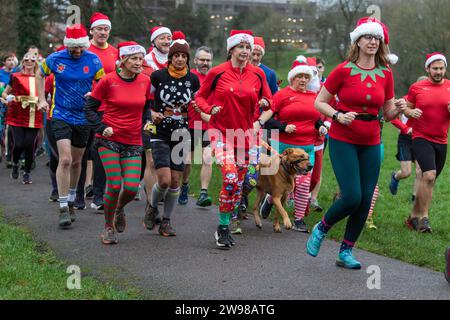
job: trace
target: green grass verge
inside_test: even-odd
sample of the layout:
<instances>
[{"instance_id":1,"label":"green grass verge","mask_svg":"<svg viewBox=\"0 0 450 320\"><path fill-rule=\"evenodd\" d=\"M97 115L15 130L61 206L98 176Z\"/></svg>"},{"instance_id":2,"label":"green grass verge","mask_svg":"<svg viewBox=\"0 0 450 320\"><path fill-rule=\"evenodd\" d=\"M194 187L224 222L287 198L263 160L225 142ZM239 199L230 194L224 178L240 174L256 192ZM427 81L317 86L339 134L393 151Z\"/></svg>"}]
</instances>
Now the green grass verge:
<instances>
[{"instance_id":1,"label":"green grass verge","mask_svg":"<svg viewBox=\"0 0 450 320\"><path fill-rule=\"evenodd\" d=\"M450 244L450 200L448 196L450 192L450 156L447 160L446 165L434 188L433 201L430 212L430 222L433 229L433 234L421 234L409 231L404 225L404 221L409 214L412 205L410 199L414 176L402 181L397 196L391 196L388 187L391 171L399 169L399 164L395 157L398 132L392 125L387 123L384 127L383 140L385 147L385 157L381 170L379 182L380 194L375 209L374 220L379 230L364 230L357 244L357 248L364 249L382 255L398 259L406 262L440 271L445 269L444 251ZM319 197L319 201L325 210L331 206L333 196L337 189L337 185L330 163L327 150L324 159L323 180ZM221 174L218 167L214 164L212 178L209 191L216 205L218 201L218 196L221 186ZM196 197L200 189L199 178L200 166L194 164L190 179L192 195ZM334 227L330 232L329 237L338 241L342 240L346 219ZM313 213L305 219L310 228L322 218L322 214ZM251 208L255 196L254 191L249 198Z\"/></svg>"},{"instance_id":2,"label":"green grass verge","mask_svg":"<svg viewBox=\"0 0 450 320\"><path fill-rule=\"evenodd\" d=\"M55 255L45 244L36 242L28 231L21 227L6 223L0 213L0 300L31 299L58 300L62 299L93 300L106 299L110 300L141 299L138 290L131 288L121 291L108 282L104 283L90 276L82 275L85 270L81 270L81 289L67 290L67 280L70 274L66 273L68 265L57 259Z\"/></svg>"}]
</instances>

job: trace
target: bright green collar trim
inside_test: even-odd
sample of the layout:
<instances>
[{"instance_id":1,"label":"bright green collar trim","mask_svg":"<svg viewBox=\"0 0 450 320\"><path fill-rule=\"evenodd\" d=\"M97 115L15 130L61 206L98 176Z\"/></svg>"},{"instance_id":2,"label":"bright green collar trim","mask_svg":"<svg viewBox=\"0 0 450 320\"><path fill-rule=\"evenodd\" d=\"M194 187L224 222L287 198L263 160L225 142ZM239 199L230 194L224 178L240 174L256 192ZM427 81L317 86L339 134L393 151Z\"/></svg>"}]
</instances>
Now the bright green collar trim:
<instances>
[{"instance_id":1,"label":"bright green collar trim","mask_svg":"<svg viewBox=\"0 0 450 320\"><path fill-rule=\"evenodd\" d=\"M361 75L361 82L365 82L363 81L369 76L375 83L376 81L376 75L377 75L382 78L385 78L385 75L383 71L388 71L390 70L386 67L382 66L375 68L371 70L366 70L362 69L352 62L348 62L344 67L345 68L350 68L351 70L350 76Z\"/></svg>"}]
</instances>

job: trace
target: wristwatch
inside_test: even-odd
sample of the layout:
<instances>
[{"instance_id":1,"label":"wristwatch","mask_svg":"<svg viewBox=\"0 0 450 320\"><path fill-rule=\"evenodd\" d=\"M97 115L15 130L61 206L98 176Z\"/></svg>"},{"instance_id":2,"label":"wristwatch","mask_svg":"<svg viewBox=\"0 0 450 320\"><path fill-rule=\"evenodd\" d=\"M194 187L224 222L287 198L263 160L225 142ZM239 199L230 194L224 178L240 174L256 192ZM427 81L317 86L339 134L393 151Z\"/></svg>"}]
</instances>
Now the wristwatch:
<instances>
[{"instance_id":1,"label":"wristwatch","mask_svg":"<svg viewBox=\"0 0 450 320\"><path fill-rule=\"evenodd\" d=\"M261 127L265 126L264 125L264 122L260 119L257 120Z\"/></svg>"},{"instance_id":2,"label":"wristwatch","mask_svg":"<svg viewBox=\"0 0 450 320\"><path fill-rule=\"evenodd\" d=\"M338 119L338 115L342 112L338 111L332 115L332 120L337 121Z\"/></svg>"}]
</instances>

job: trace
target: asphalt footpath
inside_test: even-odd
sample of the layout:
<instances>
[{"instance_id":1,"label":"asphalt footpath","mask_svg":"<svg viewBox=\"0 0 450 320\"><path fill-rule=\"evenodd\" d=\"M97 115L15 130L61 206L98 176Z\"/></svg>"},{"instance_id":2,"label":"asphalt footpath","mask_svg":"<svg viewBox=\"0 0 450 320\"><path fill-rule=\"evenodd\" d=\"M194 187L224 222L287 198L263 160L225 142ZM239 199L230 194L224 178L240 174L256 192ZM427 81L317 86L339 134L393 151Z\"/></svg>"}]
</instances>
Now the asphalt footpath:
<instances>
[{"instance_id":1,"label":"asphalt footpath","mask_svg":"<svg viewBox=\"0 0 450 320\"><path fill-rule=\"evenodd\" d=\"M37 168L32 173L33 185L22 185L21 180L12 181L3 162L0 168L0 206L9 221L25 225L33 234L37 240L46 242L63 261L70 265L78 265L85 274L91 274L103 279L115 279L121 283L139 288L147 299L185 299L192 300L215 299L291 300L298 299L383 299L450 299L450 288L443 274L357 249L353 251L364 267L360 270L345 270L334 265L340 244L326 239L318 257L313 258L305 254L306 234L285 230L280 234L274 234L270 221L264 220L261 231L255 227L252 217L243 223L243 234L234 236L237 243L230 251L217 249L213 235L218 223L218 207L198 208L192 198L187 206L177 206L172 218L173 225L177 232L177 237L166 238L159 235L157 230L147 231L142 224L146 201L134 201L125 208L128 226L124 233L119 235L119 245L106 246L101 243L100 234L104 226L104 217L93 209L77 210L77 220L69 230L58 229L58 203L49 202L48 198L51 190L48 169L45 165L45 157L39 157Z\"/></svg>"}]
</instances>

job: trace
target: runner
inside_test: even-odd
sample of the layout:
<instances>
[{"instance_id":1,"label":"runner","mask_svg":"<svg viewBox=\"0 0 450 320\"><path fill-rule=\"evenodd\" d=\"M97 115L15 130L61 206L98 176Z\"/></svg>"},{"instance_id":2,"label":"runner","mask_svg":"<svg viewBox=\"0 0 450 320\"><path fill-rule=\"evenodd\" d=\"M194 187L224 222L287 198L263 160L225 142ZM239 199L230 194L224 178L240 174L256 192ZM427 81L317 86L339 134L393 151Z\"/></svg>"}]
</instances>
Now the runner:
<instances>
[{"instance_id":1,"label":"runner","mask_svg":"<svg viewBox=\"0 0 450 320\"><path fill-rule=\"evenodd\" d=\"M189 176L192 168L193 156L196 147L201 141L202 153L202 165L200 173L200 178L201 190L196 205L206 207L212 205L212 200L208 193L208 188L212 174L212 160L210 144L207 134L207 122L211 116L202 112L198 108L194 108L191 104L188 110L188 125L191 138L191 149L186 158L185 170L183 174L183 180L178 201L180 205L188 204L189 180ZM213 56L212 50L206 46L202 46L196 50L194 61L195 69L190 71L198 77L201 85L212 66Z\"/></svg>"},{"instance_id":2,"label":"runner","mask_svg":"<svg viewBox=\"0 0 450 320\"><path fill-rule=\"evenodd\" d=\"M23 184L32 184L31 173L31 168L34 160L37 141L38 132L43 126L43 116L42 112L37 110L38 91L37 91L35 74L38 69L37 60L36 56L30 53L26 53L21 62L22 71L11 75L11 79L2 95L8 101L7 122L12 133L12 161L13 163L11 175L11 179L18 179L19 173L19 161L23 152L25 155L25 163L23 175Z\"/></svg>"},{"instance_id":3,"label":"runner","mask_svg":"<svg viewBox=\"0 0 450 320\"><path fill-rule=\"evenodd\" d=\"M179 147L189 141L189 133L187 129L187 116L188 108L200 86L197 76L189 72L189 46L182 32L176 31L174 35L174 40L171 45L168 56L168 67L151 73L151 91L155 97L152 117L155 128L151 134L151 148L157 177L157 181L153 186L151 193L151 201L148 205L144 219L144 225L148 230L152 230L160 220L159 234L166 237L176 236L176 232L171 223L171 217L179 196L181 181L184 169L185 147L178 151ZM162 215L162 222L159 216L158 202L164 198L164 209Z\"/></svg>"},{"instance_id":4,"label":"runner","mask_svg":"<svg viewBox=\"0 0 450 320\"><path fill-rule=\"evenodd\" d=\"M315 158L314 146L316 131L317 129L322 136L326 134L327 130L320 117L320 113L314 108L314 102L317 96L315 92L307 90L307 86L313 77L313 71L310 65L303 62L294 61L292 68L289 72L288 77L289 86L281 90L274 96L272 109L263 113L260 117L262 122L270 118L273 114L277 114L276 119L289 125L288 130L279 134L278 142L272 138L272 146L278 146L278 153L281 154L288 148L300 148L308 153L311 165L314 166ZM306 175L298 175L295 182L294 196L295 208L293 230L307 233L308 229L304 219L309 202L309 194L311 179L311 171Z\"/></svg>"},{"instance_id":5,"label":"runner","mask_svg":"<svg viewBox=\"0 0 450 320\"><path fill-rule=\"evenodd\" d=\"M447 151L448 133L450 121L450 81L445 78L447 63L446 57L442 53L436 52L426 56L425 68L428 75L427 79L415 83L410 87L407 98L408 106L404 110L404 114L412 119L412 144L413 154L419 165L422 172L417 190L416 200L406 223L409 228L421 232L432 232L429 222L429 209L431 205L433 190L436 181L443 169L445 164Z\"/></svg>"},{"instance_id":6,"label":"runner","mask_svg":"<svg viewBox=\"0 0 450 320\"><path fill-rule=\"evenodd\" d=\"M96 144L106 173L107 183L104 199L105 229L101 235L102 243L107 244L114 244L118 243L116 232L121 233L126 229L126 222L124 208L126 204L133 200L138 190L141 169L142 139L142 122L149 118L150 104L150 79L145 75L141 74L146 49L135 42L121 42L118 47L119 51L120 71L110 73L103 78L95 88L87 102L84 109L89 122L96 132ZM99 108L103 105L104 115L100 115Z\"/></svg>"},{"instance_id":7,"label":"runner","mask_svg":"<svg viewBox=\"0 0 450 320\"><path fill-rule=\"evenodd\" d=\"M145 58L144 72L150 77L152 73L157 70L163 69L168 67L168 56L172 39L172 32L168 27L156 26L150 30L152 47ZM146 196L146 212L148 211L151 200L152 189L157 179L152 155L151 144L151 137L149 133L143 130L143 142L145 154L143 158L145 162L145 167L143 175L144 184L144 188ZM136 200L140 200L140 192L138 192Z\"/></svg>"},{"instance_id":8,"label":"runner","mask_svg":"<svg viewBox=\"0 0 450 320\"><path fill-rule=\"evenodd\" d=\"M314 257L318 255L322 241L331 227L348 216L347 226L336 263L338 266L353 269L360 269L362 264L353 257L352 250L364 226L369 210L374 190L378 180L380 165L380 127L378 119L378 111L382 108L385 120L390 121L398 116L401 108L405 107L406 103L403 99L394 100L394 84L392 72L388 66L386 40L388 36L387 30L382 23L370 16L359 20L356 29L349 34L352 42L347 60L339 65L332 71L317 97L315 105L320 112L334 120L330 130L330 158L341 192L341 198L334 203L322 219L313 229L307 243L307 253ZM329 101L337 94L339 98L336 109L329 105Z\"/></svg>"},{"instance_id":9,"label":"runner","mask_svg":"<svg viewBox=\"0 0 450 320\"><path fill-rule=\"evenodd\" d=\"M76 194L76 188L81 168L81 161L89 135L89 128L83 110L86 94L91 91L93 81L101 78L104 74L101 62L96 55L86 50L89 46L89 40L85 28L81 24L67 27L64 42L67 49L49 55L43 62L36 76L37 80L39 99L38 110L49 112L49 105L46 100L44 76L48 76L53 72L55 79L55 89L51 114L52 118L51 125L57 145L59 160L57 171L57 181L60 207L59 225L62 229L69 227L75 219L74 202Z\"/></svg>"},{"instance_id":10,"label":"runner","mask_svg":"<svg viewBox=\"0 0 450 320\"><path fill-rule=\"evenodd\" d=\"M103 210L103 199L106 183L106 178L103 166L97 150L94 145L93 140L94 133L92 131L86 151L83 157L82 164L82 169L77 189L77 194L75 203L75 207L80 209L85 207L85 195L94 197L90 206L93 210ZM118 51L115 47L108 43L112 26L109 17L96 11L92 16L90 20L91 25L90 30L92 37L88 50L98 56L104 68L105 75L115 71ZM105 104L100 107L99 112L103 112Z\"/></svg>"},{"instance_id":11,"label":"runner","mask_svg":"<svg viewBox=\"0 0 450 320\"><path fill-rule=\"evenodd\" d=\"M238 210L242 191L242 185L247 169L248 162L249 138L246 134L245 140L240 135L253 128L259 131L258 122L253 123L254 116L259 106L266 110L270 107L272 96L263 71L249 63L251 53L253 49L254 39L251 31L243 30L232 30L227 42L228 61L211 69L206 78L196 98L196 102L202 111L212 115L209 125L208 133L211 140L211 145L217 162L221 168L223 184L219 199L219 225L215 234L216 244L219 248L228 249L236 243L229 233L229 226L232 214Z\"/></svg>"}]
</instances>

